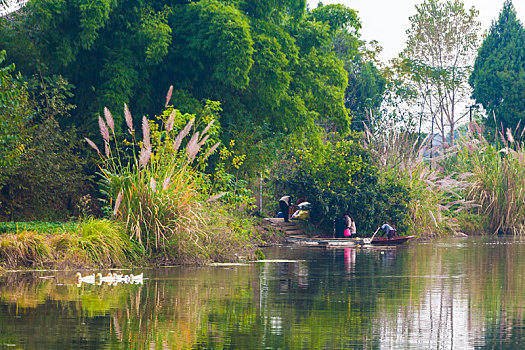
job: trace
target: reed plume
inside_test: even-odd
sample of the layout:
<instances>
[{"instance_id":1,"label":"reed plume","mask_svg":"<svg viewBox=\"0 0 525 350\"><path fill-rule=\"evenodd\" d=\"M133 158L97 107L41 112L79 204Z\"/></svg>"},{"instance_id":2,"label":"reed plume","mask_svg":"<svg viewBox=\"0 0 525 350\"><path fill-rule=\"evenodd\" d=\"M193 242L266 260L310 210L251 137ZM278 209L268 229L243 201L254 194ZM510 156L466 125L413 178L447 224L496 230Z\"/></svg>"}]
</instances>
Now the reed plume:
<instances>
[{"instance_id":1,"label":"reed plume","mask_svg":"<svg viewBox=\"0 0 525 350\"><path fill-rule=\"evenodd\" d=\"M86 136L85 138L86 142L94 149L96 150L99 155L100 153L100 151L96 144L88 138Z\"/></svg>"},{"instance_id":2,"label":"reed plume","mask_svg":"<svg viewBox=\"0 0 525 350\"><path fill-rule=\"evenodd\" d=\"M132 116L127 105L128 104L124 104L124 108L125 120L128 127L128 130L131 135L133 135L133 121Z\"/></svg>"},{"instance_id":3,"label":"reed plume","mask_svg":"<svg viewBox=\"0 0 525 350\"><path fill-rule=\"evenodd\" d=\"M149 124L147 119L144 115L143 118L142 122L143 136L143 147L147 149L151 149L150 137L150 133Z\"/></svg>"},{"instance_id":4,"label":"reed plume","mask_svg":"<svg viewBox=\"0 0 525 350\"><path fill-rule=\"evenodd\" d=\"M166 96L166 100L165 107L167 107L171 99L173 90L173 85L171 85Z\"/></svg>"},{"instance_id":5,"label":"reed plume","mask_svg":"<svg viewBox=\"0 0 525 350\"><path fill-rule=\"evenodd\" d=\"M107 107L104 107L104 113L107 124L111 130L114 135L114 121L112 116L111 113Z\"/></svg>"}]
</instances>

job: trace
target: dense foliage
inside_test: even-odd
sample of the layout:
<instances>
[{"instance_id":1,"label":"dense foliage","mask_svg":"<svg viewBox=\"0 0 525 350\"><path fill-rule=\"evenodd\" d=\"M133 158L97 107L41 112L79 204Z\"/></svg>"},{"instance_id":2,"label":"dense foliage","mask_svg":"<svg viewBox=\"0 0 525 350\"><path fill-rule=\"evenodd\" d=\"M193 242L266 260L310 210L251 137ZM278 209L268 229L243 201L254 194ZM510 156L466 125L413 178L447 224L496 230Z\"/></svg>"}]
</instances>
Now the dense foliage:
<instances>
[{"instance_id":1,"label":"dense foliage","mask_svg":"<svg viewBox=\"0 0 525 350\"><path fill-rule=\"evenodd\" d=\"M494 133L496 128L510 128L514 131L519 124L517 136L521 138L520 133L524 126L522 120L525 116L525 30L522 23L517 19L515 10L511 1L506 1L501 11L498 19L494 21L479 50L470 79L470 83L473 89L472 95L476 102L481 103L486 110L488 115L486 122L488 129Z\"/></svg>"},{"instance_id":2,"label":"dense foliage","mask_svg":"<svg viewBox=\"0 0 525 350\"><path fill-rule=\"evenodd\" d=\"M308 145L295 149L285 155L285 159L277 169L274 175L277 190L281 193L292 193L296 198L305 197L307 201L312 203L312 219L327 233L331 233L333 220L345 213L351 214L356 221L358 233L363 236L371 235L376 228L387 221L394 224L400 229L406 229L408 214L408 203L411 196L408 188L397 182L383 177L378 172L378 168L372 165L371 153L361 145L359 134L353 133L343 137L333 134L332 139L321 145L312 146Z\"/></svg>"},{"instance_id":3,"label":"dense foliage","mask_svg":"<svg viewBox=\"0 0 525 350\"><path fill-rule=\"evenodd\" d=\"M60 1L32 0L16 15L0 19L0 49L6 48L13 63L0 69L0 216L5 219L62 219L74 217L105 216L124 223L123 229L146 253L161 261L197 262L232 259L234 250L253 255L251 223L231 213L245 213L252 209L254 177L271 179L264 190L272 192L271 211L283 192L306 198L313 204L311 216L320 229L330 232L334 218L345 212L354 215L360 235L368 235L386 221L402 232L430 235L454 232L456 215L470 199L483 206L487 214L491 205L465 189L455 172L465 172L456 158L435 159L441 150L432 150L430 163L421 130L426 114L451 146L455 140L460 110L470 94L466 81L473 62L477 31L476 10L456 1L428 0L417 6L411 19L406 50L389 70L380 70L376 56L381 48L360 38L361 23L355 11L343 5L322 5L308 11L304 0L200 0ZM508 1L480 50L471 81L475 98L505 126L516 126L523 111L524 31ZM99 153L86 153L84 136ZM516 222L506 222L504 232L515 232ZM485 157L480 157L471 166L484 168ZM104 180L98 190L92 184L100 174ZM159 99L170 86L168 97ZM455 147L446 151L454 157ZM0 64L7 55L1 51Z\"/></svg>"},{"instance_id":4,"label":"dense foliage","mask_svg":"<svg viewBox=\"0 0 525 350\"><path fill-rule=\"evenodd\" d=\"M157 98L172 84L176 84L171 103L185 112L198 113L204 99L220 101L223 108L220 121L223 126L222 141L235 139L242 153L246 154L246 171L252 172L271 158L271 150L291 134L307 134L315 132L314 123L319 122L347 129L349 122L346 106L356 111L378 105L384 83L374 66L363 54L364 42L357 40L360 23L354 11L341 5L321 6L307 14L305 1L285 0L261 3L257 1L148 1L136 0L120 3L110 1L82 2L58 2L50 0L30 1L22 13L12 21L0 20L0 47L5 47L14 58L23 74L50 76L61 73L76 88L71 102L77 106L71 117L59 122L74 125L95 135L96 128L89 116L100 114L105 106L120 113L125 102L136 115L155 112L163 101ZM124 119L116 117L116 133L121 131ZM353 84L347 88L348 76Z\"/></svg>"},{"instance_id":5,"label":"dense foliage","mask_svg":"<svg viewBox=\"0 0 525 350\"><path fill-rule=\"evenodd\" d=\"M49 77L41 81L32 80L28 82L22 82L19 75L19 83L6 79L13 90L5 95L9 97L4 105L5 117L3 140L7 143L2 148L0 172L0 217L16 220L63 220L77 214L96 213L97 204L92 199L92 190L88 165L83 148L78 140L75 128L61 128L57 120L69 118L69 111L75 107L67 102L71 87L60 77Z\"/></svg>"},{"instance_id":6,"label":"dense foliage","mask_svg":"<svg viewBox=\"0 0 525 350\"><path fill-rule=\"evenodd\" d=\"M6 175L6 170L15 163L17 159L23 152L27 144L30 140L30 122L33 115L33 111L30 105L27 87L19 74L15 74L15 64L10 64L6 66L0 66L0 190ZM0 64L2 65L6 58L6 51L0 51Z\"/></svg>"}]
</instances>

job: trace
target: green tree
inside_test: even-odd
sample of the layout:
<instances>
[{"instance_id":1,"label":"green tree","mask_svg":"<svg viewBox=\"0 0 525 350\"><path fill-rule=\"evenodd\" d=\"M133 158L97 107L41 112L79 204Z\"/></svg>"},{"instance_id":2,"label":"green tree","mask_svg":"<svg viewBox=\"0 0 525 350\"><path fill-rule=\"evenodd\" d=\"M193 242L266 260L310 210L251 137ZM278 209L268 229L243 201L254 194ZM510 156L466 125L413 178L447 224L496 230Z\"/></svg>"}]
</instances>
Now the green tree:
<instances>
[{"instance_id":1,"label":"green tree","mask_svg":"<svg viewBox=\"0 0 525 350\"><path fill-rule=\"evenodd\" d=\"M6 168L12 167L15 163L17 159L23 152L27 144L30 140L30 121L33 116L33 111L29 101L29 95L27 89L27 85L22 79L20 74L14 74L15 68L14 63L4 67L0 67L0 189L2 184L2 180L5 175ZM0 65L6 58L6 50L0 51Z\"/></svg>"},{"instance_id":2,"label":"green tree","mask_svg":"<svg viewBox=\"0 0 525 350\"><path fill-rule=\"evenodd\" d=\"M504 128L514 129L525 116L525 30L522 24L516 17L516 13L511 1L506 1L497 20L492 25L479 50L469 82L473 89L472 96L477 102L482 104L488 113L486 123L490 128L499 127L502 123ZM515 135L519 135L524 126L521 122L520 129Z\"/></svg>"},{"instance_id":3,"label":"green tree","mask_svg":"<svg viewBox=\"0 0 525 350\"><path fill-rule=\"evenodd\" d=\"M306 144L292 150L283 156L284 160L272 175L276 190L275 197L282 193L290 193L299 198L303 196L312 204L311 216L313 221L327 233L331 233L333 220L343 212L351 213L358 224L359 234L364 236L372 234L374 230L380 223L388 221L394 223L399 230L406 227L411 196L408 187L393 179L381 179L375 166L373 166L370 151L361 145L361 134L356 132L349 132L343 136L333 132L325 143L313 146Z\"/></svg>"},{"instance_id":4,"label":"green tree","mask_svg":"<svg viewBox=\"0 0 525 350\"><path fill-rule=\"evenodd\" d=\"M102 114L104 106L115 112L117 134L123 126L122 107L126 102L134 115L152 114L167 102L161 99L170 85L175 87L169 104L185 112L199 113L207 100L220 101L222 110L220 123L223 127L222 140L235 139L240 152L248 156L245 163L247 171L256 170L276 155L275 148L294 139L319 137L319 125L330 124L345 130L350 123L345 104L345 90L348 80L343 61L329 49L333 34L342 29L354 34L360 27L355 11L341 7L328 8L308 17L305 0L275 0L262 2L254 0L205 0L199 1L131 0L124 3L107 0L57 2L53 0L30 0L23 15L16 16L10 21L0 20L0 44L12 49L23 74L30 76L37 74L44 77L62 76L76 88L69 103L77 106L68 119L59 118L60 125L73 125L92 136L97 134L93 116Z\"/></svg>"},{"instance_id":5,"label":"green tree","mask_svg":"<svg viewBox=\"0 0 525 350\"><path fill-rule=\"evenodd\" d=\"M355 11L341 4L333 5L324 5L320 2L318 7L309 12L309 17L315 21L329 26L329 39L327 45L344 64L344 68L347 72L348 81L344 95L344 104L352 116L352 130L363 130L363 125L366 121L366 114L371 111L376 112L381 104L386 85L386 80L377 67L376 53L380 50L376 42L371 42L372 49L367 48L367 43L360 39L359 29L361 28L361 23Z\"/></svg>"},{"instance_id":6,"label":"green tree","mask_svg":"<svg viewBox=\"0 0 525 350\"><path fill-rule=\"evenodd\" d=\"M471 92L468 83L468 77L471 71L477 44L477 35L480 24L476 19L478 12L475 8L465 9L464 4L457 0L442 2L438 0L425 0L421 5L416 5L416 14L410 17L411 26L407 31L408 36L405 50L399 55L403 59L401 67L406 76L416 87L421 105L424 111L436 124L438 130L444 137L446 144L452 145L454 141L454 133L457 125L461 120L462 111L458 111L461 105L468 101Z\"/></svg>"}]
</instances>

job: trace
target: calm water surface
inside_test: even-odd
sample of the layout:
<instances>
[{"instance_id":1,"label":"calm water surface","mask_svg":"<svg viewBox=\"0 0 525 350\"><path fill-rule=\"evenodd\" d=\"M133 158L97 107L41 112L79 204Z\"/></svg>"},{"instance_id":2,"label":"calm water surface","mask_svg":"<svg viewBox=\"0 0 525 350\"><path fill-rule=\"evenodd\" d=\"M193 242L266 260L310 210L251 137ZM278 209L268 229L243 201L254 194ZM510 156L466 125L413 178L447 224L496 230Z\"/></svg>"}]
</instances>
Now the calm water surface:
<instances>
[{"instance_id":1,"label":"calm water surface","mask_svg":"<svg viewBox=\"0 0 525 350\"><path fill-rule=\"evenodd\" d=\"M411 242L395 249L323 248L276 247L266 250L267 261L242 265L212 266L196 268L176 267L132 272L145 272L143 284L92 285L84 283L77 287L74 272L7 272L0 276L0 348L23 349L525 349L525 241L506 239L486 240L468 239L435 241L426 243Z\"/></svg>"}]
</instances>

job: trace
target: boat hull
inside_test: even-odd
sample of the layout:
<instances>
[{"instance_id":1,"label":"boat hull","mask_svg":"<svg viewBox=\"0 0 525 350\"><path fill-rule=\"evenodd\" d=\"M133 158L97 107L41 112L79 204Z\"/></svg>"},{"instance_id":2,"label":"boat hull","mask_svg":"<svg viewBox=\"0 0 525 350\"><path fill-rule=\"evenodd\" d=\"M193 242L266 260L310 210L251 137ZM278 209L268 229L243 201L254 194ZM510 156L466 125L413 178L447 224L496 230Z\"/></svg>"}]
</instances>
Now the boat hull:
<instances>
[{"instance_id":1,"label":"boat hull","mask_svg":"<svg viewBox=\"0 0 525 350\"><path fill-rule=\"evenodd\" d=\"M373 245L382 246L399 245L404 243L413 238L415 237L413 236L396 236L398 237L393 237L389 239L385 237L376 237L372 240L371 244Z\"/></svg>"}]
</instances>

